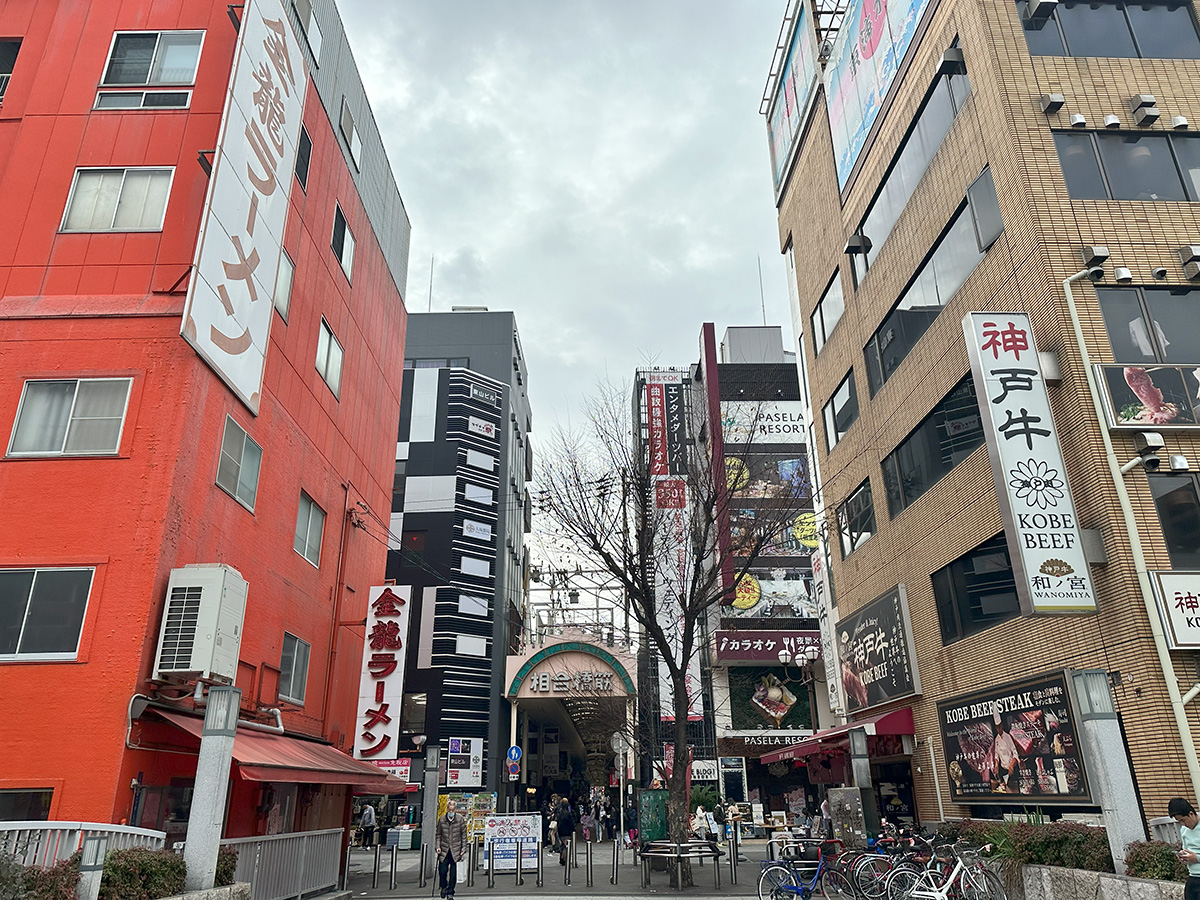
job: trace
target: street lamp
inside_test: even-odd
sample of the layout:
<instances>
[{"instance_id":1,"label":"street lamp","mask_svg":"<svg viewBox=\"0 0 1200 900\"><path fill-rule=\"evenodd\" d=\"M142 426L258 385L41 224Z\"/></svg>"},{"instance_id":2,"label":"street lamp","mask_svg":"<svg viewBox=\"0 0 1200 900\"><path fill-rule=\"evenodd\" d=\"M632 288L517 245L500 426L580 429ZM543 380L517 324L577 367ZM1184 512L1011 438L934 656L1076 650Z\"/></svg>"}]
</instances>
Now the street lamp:
<instances>
[{"instance_id":1,"label":"street lamp","mask_svg":"<svg viewBox=\"0 0 1200 900\"><path fill-rule=\"evenodd\" d=\"M786 647L778 652L778 660L785 668L785 683L807 684L814 680L814 664L821 654L820 647L810 645L799 648L797 652ZM801 671L801 678L794 680L787 675L787 667L795 663Z\"/></svg>"}]
</instances>

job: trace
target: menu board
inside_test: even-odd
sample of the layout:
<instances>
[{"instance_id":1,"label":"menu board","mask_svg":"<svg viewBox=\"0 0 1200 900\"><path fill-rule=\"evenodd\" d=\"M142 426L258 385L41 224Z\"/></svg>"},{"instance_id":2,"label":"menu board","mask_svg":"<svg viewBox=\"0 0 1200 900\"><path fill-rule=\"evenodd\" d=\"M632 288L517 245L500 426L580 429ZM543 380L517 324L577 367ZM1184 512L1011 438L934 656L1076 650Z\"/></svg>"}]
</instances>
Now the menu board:
<instances>
[{"instance_id":1,"label":"menu board","mask_svg":"<svg viewBox=\"0 0 1200 900\"><path fill-rule=\"evenodd\" d=\"M837 657L840 663L843 694L848 711L853 713L920 692L920 684L913 651L905 591L903 585L899 585L886 594L839 620L836 626Z\"/></svg>"},{"instance_id":2,"label":"menu board","mask_svg":"<svg viewBox=\"0 0 1200 900\"><path fill-rule=\"evenodd\" d=\"M1029 804L1031 796L1039 804L1057 803L1084 804L1092 802L1076 730L1076 722L1065 673L1055 673L940 702L937 708L952 802Z\"/></svg>"}]
</instances>

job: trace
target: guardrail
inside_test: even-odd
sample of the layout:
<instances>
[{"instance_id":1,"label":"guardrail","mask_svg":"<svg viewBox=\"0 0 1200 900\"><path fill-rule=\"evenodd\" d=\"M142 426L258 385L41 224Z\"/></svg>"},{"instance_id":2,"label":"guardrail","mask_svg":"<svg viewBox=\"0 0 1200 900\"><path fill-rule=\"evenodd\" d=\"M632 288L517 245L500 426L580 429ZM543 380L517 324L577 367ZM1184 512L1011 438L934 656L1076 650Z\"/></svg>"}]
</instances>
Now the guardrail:
<instances>
[{"instance_id":1,"label":"guardrail","mask_svg":"<svg viewBox=\"0 0 1200 900\"><path fill-rule=\"evenodd\" d=\"M84 837L107 836L107 851L140 847L162 850L166 836L164 832L103 823L48 821L17 821L12 822L0 822L0 852L13 856L24 866L34 866L45 869L67 859L82 847Z\"/></svg>"},{"instance_id":2,"label":"guardrail","mask_svg":"<svg viewBox=\"0 0 1200 900\"><path fill-rule=\"evenodd\" d=\"M342 829L327 830L221 840L221 846L236 849L239 855L234 881L252 883L251 900L301 900L305 897L335 888L338 882Z\"/></svg>"}]
</instances>

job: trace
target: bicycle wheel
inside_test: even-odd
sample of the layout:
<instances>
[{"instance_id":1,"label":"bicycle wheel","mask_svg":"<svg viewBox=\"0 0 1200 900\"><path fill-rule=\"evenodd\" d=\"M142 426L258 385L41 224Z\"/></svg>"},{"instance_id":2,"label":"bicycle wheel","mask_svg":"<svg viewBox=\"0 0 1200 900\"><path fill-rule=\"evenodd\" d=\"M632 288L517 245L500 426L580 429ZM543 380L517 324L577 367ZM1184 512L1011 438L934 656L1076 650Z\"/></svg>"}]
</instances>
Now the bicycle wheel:
<instances>
[{"instance_id":1,"label":"bicycle wheel","mask_svg":"<svg viewBox=\"0 0 1200 900\"><path fill-rule=\"evenodd\" d=\"M820 876L820 888L822 896L828 900L854 900L855 894L852 884L842 873L832 869L824 869Z\"/></svg>"},{"instance_id":2,"label":"bicycle wheel","mask_svg":"<svg viewBox=\"0 0 1200 900\"><path fill-rule=\"evenodd\" d=\"M892 862L889 858L878 855L864 855L855 862L852 871L851 882L861 896L869 900L879 900L886 896L886 879L892 868Z\"/></svg>"},{"instance_id":3,"label":"bicycle wheel","mask_svg":"<svg viewBox=\"0 0 1200 900\"><path fill-rule=\"evenodd\" d=\"M884 891L887 900L905 900L921 880L922 869L910 864L899 864L891 870L885 880Z\"/></svg>"},{"instance_id":4,"label":"bicycle wheel","mask_svg":"<svg viewBox=\"0 0 1200 900\"><path fill-rule=\"evenodd\" d=\"M1002 881L997 874L983 866L972 866L965 869L960 877L959 886L964 900L1007 900Z\"/></svg>"},{"instance_id":5,"label":"bicycle wheel","mask_svg":"<svg viewBox=\"0 0 1200 900\"><path fill-rule=\"evenodd\" d=\"M770 865L762 870L758 882L758 894L759 900L794 900L798 897L799 889L797 881L792 871L785 865Z\"/></svg>"}]
</instances>

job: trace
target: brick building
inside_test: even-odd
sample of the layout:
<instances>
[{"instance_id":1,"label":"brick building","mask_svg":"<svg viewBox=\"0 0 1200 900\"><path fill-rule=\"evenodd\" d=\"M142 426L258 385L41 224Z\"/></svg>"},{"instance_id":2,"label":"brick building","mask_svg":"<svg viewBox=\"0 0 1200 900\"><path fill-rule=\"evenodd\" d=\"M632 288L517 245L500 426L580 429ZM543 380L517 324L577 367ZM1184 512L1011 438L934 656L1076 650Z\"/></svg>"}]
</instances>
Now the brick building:
<instances>
[{"instance_id":1,"label":"brick building","mask_svg":"<svg viewBox=\"0 0 1200 900\"><path fill-rule=\"evenodd\" d=\"M1195 746L1200 710L1181 699L1196 680L1195 641L1155 598L1160 588L1194 594L1200 557L1196 382L1200 204L1200 37L1191 3L1154 4L925 0L869 7L856 0L838 23L821 2L789 11L764 103L771 135L781 243L795 274L794 322L814 414L814 457L821 476L826 560L844 707L852 726L911 708L912 735L878 748L879 758L902 765L915 788L916 816L995 815L1022 805L1083 814L1101 811L1100 772L1125 765L1081 747L1080 728L1105 714L1108 682L1146 820L1163 815L1168 797L1199 791ZM995 474L990 453L1013 445L989 411L999 396L973 375L963 317L974 311L1025 314L1042 359L1033 390L1044 384L1065 471L1043 469L1041 482ZM889 609L905 652L873 655L850 624L875 600ZM1039 497L1039 512L1073 514L1078 536L1029 536L1017 507ZM1093 595L1070 615L1046 615L1031 593L1048 583L1083 591L1090 580ZM1022 550L1067 543L1087 561L1047 560L1022 575ZM1089 383L1063 280L1080 273L1071 286L1087 360L1103 366ZM863 674L862 663L913 669L888 687ZM843 731L795 752L847 752Z\"/></svg>"},{"instance_id":2,"label":"brick building","mask_svg":"<svg viewBox=\"0 0 1200 900\"><path fill-rule=\"evenodd\" d=\"M0 479L0 818L130 822L181 837L186 826L201 718L192 699L196 681L231 681L243 691L226 836L342 827L355 785L379 783L376 769L350 758L368 586L382 583L402 374L409 225L334 4L268 0L231 8L223 2L71 3L9 0L0 4L5 66L0 124L0 211L11 237L0 257L0 408L6 436ZM211 666L177 652L209 642ZM231 619L197 627L216 602ZM196 571L218 579L226 591L214 599Z\"/></svg>"}]
</instances>

